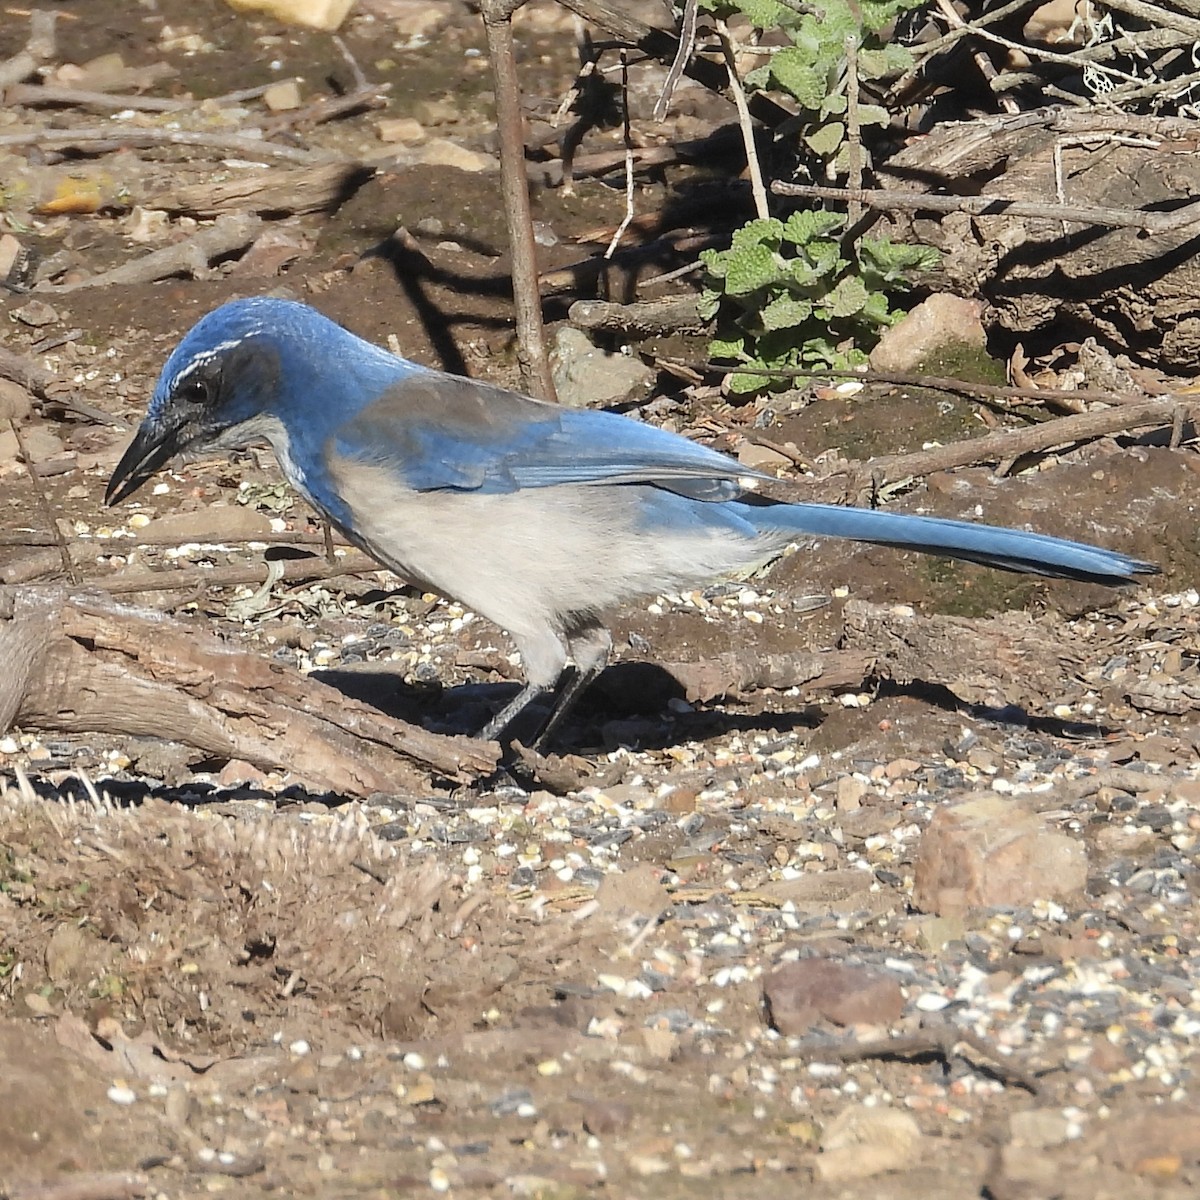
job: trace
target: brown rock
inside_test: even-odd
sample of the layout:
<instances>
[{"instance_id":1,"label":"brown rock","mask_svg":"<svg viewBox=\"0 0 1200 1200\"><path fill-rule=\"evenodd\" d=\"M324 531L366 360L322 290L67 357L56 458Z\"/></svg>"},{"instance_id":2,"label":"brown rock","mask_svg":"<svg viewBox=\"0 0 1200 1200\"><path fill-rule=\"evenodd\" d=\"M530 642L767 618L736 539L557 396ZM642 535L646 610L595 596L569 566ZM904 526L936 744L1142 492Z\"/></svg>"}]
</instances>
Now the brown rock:
<instances>
[{"instance_id":1,"label":"brown rock","mask_svg":"<svg viewBox=\"0 0 1200 1200\"><path fill-rule=\"evenodd\" d=\"M866 1024L888 1024L897 1019L903 1010L904 1000L899 984L889 975L865 968L847 965L828 958L810 958L784 964L764 979L764 996L771 1026L785 1036L803 1035L821 1018L839 1025Z\"/></svg>"},{"instance_id":2,"label":"brown rock","mask_svg":"<svg viewBox=\"0 0 1200 1200\"><path fill-rule=\"evenodd\" d=\"M427 132L420 122L411 117L399 117L381 119L377 125L377 133L381 141L392 143L400 142L409 145L416 145L426 140Z\"/></svg>"},{"instance_id":3,"label":"brown rock","mask_svg":"<svg viewBox=\"0 0 1200 1200\"><path fill-rule=\"evenodd\" d=\"M190 512L177 512L153 520L140 531L142 537L167 539L180 542L220 542L224 539L234 537L271 539L270 518L252 508L238 505L234 506L213 506Z\"/></svg>"},{"instance_id":4,"label":"brown rock","mask_svg":"<svg viewBox=\"0 0 1200 1200\"><path fill-rule=\"evenodd\" d=\"M218 776L217 783L223 787L235 787L239 785L254 784L262 784L266 779L266 773L250 763L237 759L231 759L224 766Z\"/></svg>"},{"instance_id":5,"label":"brown rock","mask_svg":"<svg viewBox=\"0 0 1200 1200\"><path fill-rule=\"evenodd\" d=\"M264 92L262 97L264 105L272 112L288 111L299 108L302 102L298 83L294 79L281 81L268 87Z\"/></svg>"},{"instance_id":6,"label":"brown rock","mask_svg":"<svg viewBox=\"0 0 1200 1200\"><path fill-rule=\"evenodd\" d=\"M980 302L946 294L933 294L911 311L901 321L886 332L870 355L870 365L874 370L904 372L916 369L931 355L950 346L963 345L982 350L986 343L986 335L980 319L982 306Z\"/></svg>"},{"instance_id":7,"label":"brown rock","mask_svg":"<svg viewBox=\"0 0 1200 1200\"><path fill-rule=\"evenodd\" d=\"M944 915L973 907L1017 906L1041 899L1066 896L1081 890L1086 882L1087 858L1082 842L1049 829L1037 815L1006 798L987 796L938 810L922 839L915 868L914 904L922 911Z\"/></svg>"},{"instance_id":8,"label":"brown rock","mask_svg":"<svg viewBox=\"0 0 1200 1200\"><path fill-rule=\"evenodd\" d=\"M25 388L14 382L6 379L0 379L0 422L6 423L11 420L20 423L31 413L32 398Z\"/></svg>"}]
</instances>

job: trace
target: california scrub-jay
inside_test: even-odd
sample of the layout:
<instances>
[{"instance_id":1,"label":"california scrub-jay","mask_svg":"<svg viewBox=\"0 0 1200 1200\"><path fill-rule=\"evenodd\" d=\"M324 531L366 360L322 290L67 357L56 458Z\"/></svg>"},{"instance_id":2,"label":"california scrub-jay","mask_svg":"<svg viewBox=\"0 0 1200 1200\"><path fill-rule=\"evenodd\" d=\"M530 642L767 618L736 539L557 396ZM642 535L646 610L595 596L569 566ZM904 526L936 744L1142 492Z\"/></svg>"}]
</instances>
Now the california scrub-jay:
<instances>
[{"instance_id":1,"label":"california scrub-jay","mask_svg":"<svg viewBox=\"0 0 1200 1200\"><path fill-rule=\"evenodd\" d=\"M176 455L269 443L290 483L355 544L412 583L457 600L509 632L522 658L528 684L485 726L484 737L497 737L538 696L557 688L540 740L556 727L580 691L605 665L612 643L601 614L626 600L704 585L716 578L748 574L779 556L799 539L832 536L919 550L1015 571L1115 584L1157 568L1114 551L1026 532L958 521L820 504L790 504L763 498L750 490L769 477L681 436L610 412L569 409L414 364L358 338L306 305L263 296L227 303L201 319L170 354L144 420L110 480L105 502L118 503Z\"/></svg>"}]
</instances>

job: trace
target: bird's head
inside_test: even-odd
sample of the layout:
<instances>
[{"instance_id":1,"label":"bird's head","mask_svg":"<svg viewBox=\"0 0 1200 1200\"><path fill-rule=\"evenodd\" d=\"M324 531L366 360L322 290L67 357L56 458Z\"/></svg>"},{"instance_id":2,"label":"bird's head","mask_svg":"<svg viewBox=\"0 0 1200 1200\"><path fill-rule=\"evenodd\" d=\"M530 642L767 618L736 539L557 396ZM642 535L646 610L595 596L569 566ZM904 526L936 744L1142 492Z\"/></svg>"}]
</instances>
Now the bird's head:
<instances>
[{"instance_id":1,"label":"bird's head","mask_svg":"<svg viewBox=\"0 0 1200 1200\"><path fill-rule=\"evenodd\" d=\"M404 361L364 342L304 304L270 297L257 297L228 302L202 318L185 336L163 367L146 415L108 484L104 503L112 505L130 495L175 456L194 457L209 451L235 449L266 440L275 445L299 428L314 436L317 424L371 392L370 386L354 386L364 364L372 365L376 374L405 367Z\"/></svg>"}]
</instances>

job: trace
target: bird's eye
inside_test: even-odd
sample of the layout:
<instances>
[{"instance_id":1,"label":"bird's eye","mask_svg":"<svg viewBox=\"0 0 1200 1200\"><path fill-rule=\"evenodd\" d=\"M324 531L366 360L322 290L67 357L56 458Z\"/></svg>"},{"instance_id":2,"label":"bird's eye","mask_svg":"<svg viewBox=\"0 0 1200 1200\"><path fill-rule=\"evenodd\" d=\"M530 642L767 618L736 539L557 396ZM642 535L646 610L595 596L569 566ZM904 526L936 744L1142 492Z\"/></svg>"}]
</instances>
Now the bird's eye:
<instances>
[{"instance_id":1,"label":"bird's eye","mask_svg":"<svg viewBox=\"0 0 1200 1200\"><path fill-rule=\"evenodd\" d=\"M183 383L176 389L176 397L180 400L195 404L207 404L210 399L210 389L208 384L205 380L194 378Z\"/></svg>"}]
</instances>

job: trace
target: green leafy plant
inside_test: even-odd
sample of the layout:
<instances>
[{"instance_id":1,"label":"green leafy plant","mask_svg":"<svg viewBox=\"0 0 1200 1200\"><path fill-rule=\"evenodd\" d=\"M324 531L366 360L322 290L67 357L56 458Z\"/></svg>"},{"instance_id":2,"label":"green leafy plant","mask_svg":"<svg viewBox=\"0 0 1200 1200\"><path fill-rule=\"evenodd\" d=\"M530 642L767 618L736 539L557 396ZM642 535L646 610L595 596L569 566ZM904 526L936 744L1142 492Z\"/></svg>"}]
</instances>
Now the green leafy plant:
<instances>
[{"instance_id":1,"label":"green leafy plant","mask_svg":"<svg viewBox=\"0 0 1200 1200\"><path fill-rule=\"evenodd\" d=\"M699 311L705 319L717 318L717 334L709 346L713 358L734 360L738 365L728 380L729 391L741 394L794 387L788 369L831 367L842 369L866 362L866 350L902 313L891 306L891 297L906 288L910 273L936 264L937 252L924 247L892 244L887 238L862 238L850 252L834 236L845 224L842 216L819 209L794 213L785 221L774 218L754 220L735 232L729 250L706 250L701 256L707 271Z\"/></svg>"},{"instance_id":2,"label":"green leafy plant","mask_svg":"<svg viewBox=\"0 0 1200 1200\"><path fill-rule=\"evenodd\" d=\"M934 250L894 244L884 237L847 240L842 216L819 209L794 213L785 221L770 216L748 126L745 133L759 216L734 234L729 250L704 252L705 287L700 306L703 317L718 319L711 355L740 364L727 381L731 391L747 393L791 387L790 369L861 365L881 331L901 316L891 300L908 287L911 274L937 262ZM713 16L735 91L774 90L798 111L780 132L795 135L798 157L811 176L835 178L842 169L849 145L847 45L853 45L858 84L898 76L913 65L909 50L888 38L887 25L922 0L700 0L701 8ZM768 29L779 46L757 46L765 61L739 80L735 73L732 25L744 43L759 43ZM888 110L859 96L856 107L859 132L888 122ZM743 125L749 124L743 103Z\"/></svg>"},{"instance_id":3,"label":"green leafy plant","mask_svg":"<svg viewBox=\"0 0 1200 1200\"><path fill-rule=\"evenodd\" d=\"M853 5L847 0L814 0L810 3L783 3L778 0L701 0L700 7L721 21L743 16L753 28L750 38L757 41L759 32L773 31L784 36L785 45L763 49L765 63L747 73L742 81L747 91L776 90L788 96L799 110L792 124L803 145L829 169L837 169L847 142L846 39L851 37L857 45L856 62L858 81L865 83L897 76L911 68L914 60L906 47L885 37L888 25L901 13L917 7L925 0L861 0ZM860 128L887 124L889 112L879 104L859 103L858 118Z\"/></svg>"}]
</instances>

